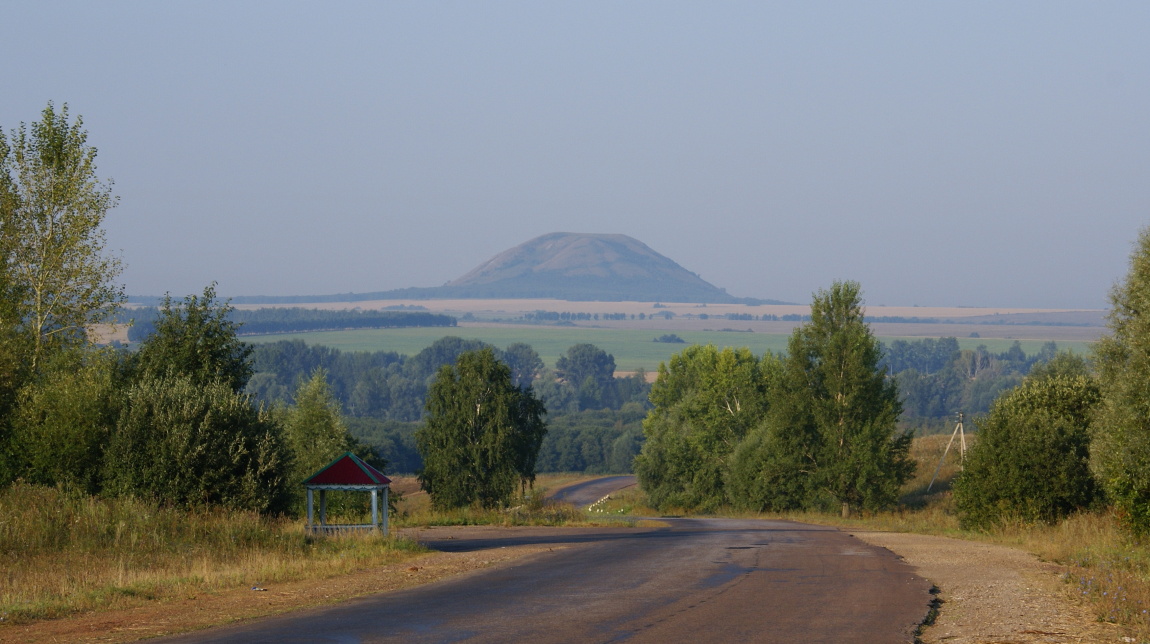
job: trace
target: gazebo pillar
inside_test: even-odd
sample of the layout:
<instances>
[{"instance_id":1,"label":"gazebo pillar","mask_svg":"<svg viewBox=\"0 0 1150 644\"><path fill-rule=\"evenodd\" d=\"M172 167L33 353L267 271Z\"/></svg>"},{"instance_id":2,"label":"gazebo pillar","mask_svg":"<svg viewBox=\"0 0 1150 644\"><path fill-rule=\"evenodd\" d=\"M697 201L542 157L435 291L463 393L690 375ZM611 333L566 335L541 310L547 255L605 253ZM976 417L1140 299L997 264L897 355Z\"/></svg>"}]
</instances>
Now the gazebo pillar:
<instances>
[{"instance_id":1,"label":"gazebo pillar","mask_svg":"<svg viewBox=\"0 0 1150 644\"><path fill-rule=\"evenodd\" d=\"M379 523L378 514L378 490L373 488L371 491L371 513L372 511L371 519L373 527L378 527Z\"/></svg>"},{"instance_id":2,"label":"gazebo pillar","mask_svg":"<svg viewBox=\"0 0 1150 644\"><path fill-rule=\"evenodd\" d=\"M389 525L389 503L388 499L389 495L389 487L382 487L383 495L382 531L386 536L388 533Z\"/></svg>"}]
</instances>

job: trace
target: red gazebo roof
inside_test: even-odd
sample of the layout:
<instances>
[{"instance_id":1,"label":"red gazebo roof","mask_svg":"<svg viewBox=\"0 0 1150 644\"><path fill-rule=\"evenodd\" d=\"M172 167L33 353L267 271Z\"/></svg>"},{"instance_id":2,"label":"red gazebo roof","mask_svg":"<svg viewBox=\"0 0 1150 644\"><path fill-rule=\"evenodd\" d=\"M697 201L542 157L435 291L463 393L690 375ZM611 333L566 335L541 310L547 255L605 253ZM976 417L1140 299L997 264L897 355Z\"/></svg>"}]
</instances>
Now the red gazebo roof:
<instances>
[{"instance_id":1,"label":"red gazebo roof","mask_svg":"<svg viewBox=\"0 0 1150 644\"><path fill-rule=\"evenodd\" d=\"M368 464L351 452L346 452L303 482L304 486L349 486L380 487L389 485L391 481L380 471Z\"/></svg>"}]
</instances>

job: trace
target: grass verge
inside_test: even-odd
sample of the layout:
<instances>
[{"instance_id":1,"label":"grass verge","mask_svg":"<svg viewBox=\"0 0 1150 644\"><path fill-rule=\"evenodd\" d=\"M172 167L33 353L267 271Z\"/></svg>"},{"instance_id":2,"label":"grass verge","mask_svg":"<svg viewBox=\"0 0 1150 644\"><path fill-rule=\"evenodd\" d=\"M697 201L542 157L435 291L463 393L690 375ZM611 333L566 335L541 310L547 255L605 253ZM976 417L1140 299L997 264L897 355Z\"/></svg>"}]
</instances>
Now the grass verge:
<instances>
[{"instance_id":1,"label":"grass verge","mask_svg":"<svg viewBox=\"0 0 1150 644\"><path fill-rule=\"evenodd\" d=\"M464 525L535 526L591 525L595 523L586 513L568 504L555 502L546 498L549 491L574 483L598 477L581 473L552 473L539 475L533 488L524 495L519 497L507 508L487 509L475 507L441 510L434 509L427 494L418 489L418 482L411 477L393 477L393 488L403 491L397 500L394 524L398 527Z\"/></svg>"},{"instance_id":2,"label":"grass verge","mask_svg":"<svg viewBox=\"0 0 1150 644\"><path fill-rule=\"evenodd\" d=\"M294 580L326 578L409 558L426 551L413 541L366 533L320 538L308 537L300 520L263 517L254 513L220 510L181 510L129 499L103 499L52 488L17 483L0 491L0 556L6 562L0 574L0 621L13 623L56 618L90 610L126 608L146 602L172 600L220 590Z\"/></svg>"}]
</instances>

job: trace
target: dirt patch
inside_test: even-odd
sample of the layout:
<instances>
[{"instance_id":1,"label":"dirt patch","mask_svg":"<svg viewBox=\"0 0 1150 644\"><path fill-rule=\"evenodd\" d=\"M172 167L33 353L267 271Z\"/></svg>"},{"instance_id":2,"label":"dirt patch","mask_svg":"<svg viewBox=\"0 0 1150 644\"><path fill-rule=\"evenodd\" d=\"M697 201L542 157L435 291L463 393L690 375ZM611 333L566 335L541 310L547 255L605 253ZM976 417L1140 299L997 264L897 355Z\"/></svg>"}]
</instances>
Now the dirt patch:
<instances>
[{"instance_id":1,"label":"dirt patch","mask_svg":"<svg viewBox=\"0 0 1150 644\"><path fill-rule=\"evenodd\" d=\"M195 596L171 602L153 602L134 608L85 614L57 620L0 626L0 642L127 642L141 639L181 633L301 609L331 604L366 595L392 591L429 583L445 578L506 564L521 557L550 549L545 546L526 545L466 553L432 553L418 556L403 562L369 569L335 578L269 585L263 591L246 588Z\"/></svg>"},{"instance_id":2,"label":"dirt patch","mask_svg":"<svg viewBox=\"0 0 1150 644\"><path fill-rule=\"evenodd\" d=\"M934 624L926 627L920 640L927 644L974 644L1104 642L1124 642L1123 635L1117 627L1097 622L1087 608L1070 600L1065 584L1060 579L1061 567L1040 561L1029 553L1004 546L917 534L874 532L852 532L854 536L870 544L887 548L918 569L920 575L931 581L940 591L941 606Z\"/></svg>"}]
</instances>

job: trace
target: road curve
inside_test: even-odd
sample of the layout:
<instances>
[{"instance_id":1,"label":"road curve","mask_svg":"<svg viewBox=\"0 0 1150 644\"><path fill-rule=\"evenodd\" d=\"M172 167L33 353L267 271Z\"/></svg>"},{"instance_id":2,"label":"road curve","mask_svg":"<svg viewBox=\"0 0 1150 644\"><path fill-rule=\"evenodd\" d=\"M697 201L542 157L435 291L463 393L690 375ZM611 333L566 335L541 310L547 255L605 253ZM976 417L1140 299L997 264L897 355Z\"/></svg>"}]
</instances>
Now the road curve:
<instances>
[{"instance_id":1,"label":"road curve","mask_svg":"<svg viewBox=\"0 0 1150 644\"><path fill-rule=\"evenodd\" d=\"M562 502L569 503L577 507L584 507L592 504L615 491L635 485L638 481L634 475L618 475L597 478L569 485L559 489L549 495L551 499Z\"/></svg>"},{"instance_id":2,"label":"road curve","mask_svg":"<svg viewBox=\"0 0 1150 644\"><path fill-rule=\"evenodd\" d=\"M554 550L522 559L516 563L398 592L367 597L331 607L300 612L192 634L171 642L606 642L821 642L878 644L912 642L914 629L928 612L930 584L889 551L873 547L835 529L781 521L718 519L668 519L664 528L440 528L424 533L429 547L452 551L473 551L525 543L553 546Z\"/></svg>"}]
</instances>

